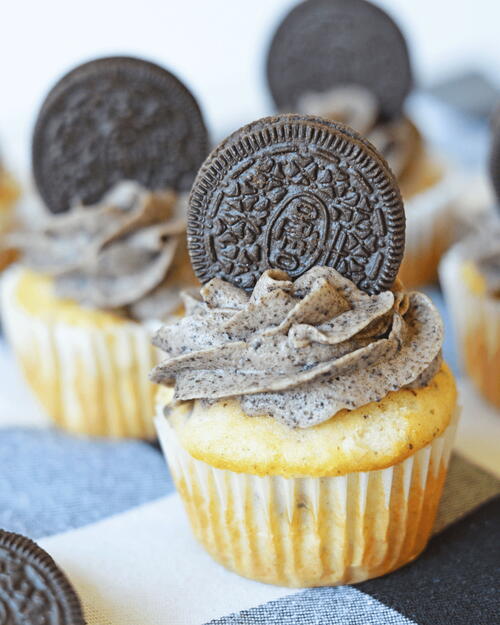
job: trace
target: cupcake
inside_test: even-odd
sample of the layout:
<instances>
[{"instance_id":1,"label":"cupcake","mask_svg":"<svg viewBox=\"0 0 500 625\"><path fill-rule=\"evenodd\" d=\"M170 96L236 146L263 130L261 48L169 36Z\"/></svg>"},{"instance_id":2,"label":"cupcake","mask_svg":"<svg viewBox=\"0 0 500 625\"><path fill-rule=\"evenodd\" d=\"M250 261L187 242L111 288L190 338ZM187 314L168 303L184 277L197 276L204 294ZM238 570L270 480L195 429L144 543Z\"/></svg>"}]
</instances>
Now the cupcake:
<instances>
[{"instance_id":1,"label":"cupcake","mask_svg":"<svg viewBox=\"0 0 500 625\"><path fill-rule=\"evenodd\" d=\"M498 221L488 228L470 236L452 247L444 257L440 266L440 277L459 349L462 367L480 393L493 404L500 409L500 222Z\"/></svg>"},{"instance_id":2,"label":"cupcake","mask_svg":"<svg viewBox=\"0 0 500 625\"><path fill-rule=\"evenodd\" d=\"M430 534L446 473L457 416L455 382L441 355L443 324L432 302L422 293L406 292L396 278L404 247L404 209L395 178L373 146L345 126L310 116L285 115L256 121L228 137L205 161L192 188L188 217L188 245L194 269L204 286L184 293L185 316L160 327L153 340L165 357L150 376L159 384L156 424L159 437L196 538L218 562L243 576L273 584L298 587L354 583L389 572L409 562L424 549Z\"/></svg>"},{"instance_id":3,"label":"cupcake","mask_svg":"<svg viewBox=\"0 0 500 625\"><path fill-rule=\"evenodd\" d=\"M5 167L0 156L0 272L15 260L16 256L16 252L5 242L5 238L12 230L15 226L14 206L19 195L19 188L15 180Z\"/></svg>"},{"instance_id":4,"label":"cupcake","mask_svg":"<svg viewBox=\"0 0 500 625\"><path fill-rule=\"evenodd\" d=\"M406 253L401 268L401 277L408 286L417 286L436 279L438 260L453 240L449 224L454 196L450 168L427 144L420 131L404 111L404 104L413 84L413 75L406 40L397 25L382 9L364 0L310 0L293 8L277 28L270 46L267 59L267 78L272 98L279 111L295 111L316 115L344 123L366 136L384 157L397 178L406 207L407 225Z\"/></svg>"},{"instance_id":5,"label":"cupcake","mask_svg":"<svg viewBox=\"0 0 500 625\"><path fill-rule=\"evenodd\" d=\"M37 186L48 210L41 222L10 237L22 252L22 262L10 270L3 283L2 306L6 334L27 381L46 411L59 426L76 433L104 436L153 438L155 434L151 416L154 409L154 392L145 380L158 358L151 344L151 333L161 319L181 311L180 289L197 283L190 266L185 239L186 217L186 193L207 150L207 134L198 106L189 91L168 71L142 60L122 57L96 60L80 66L62 78L45 99L36 124L33 139L33 169Z\"/></svg>"}]
</instances>

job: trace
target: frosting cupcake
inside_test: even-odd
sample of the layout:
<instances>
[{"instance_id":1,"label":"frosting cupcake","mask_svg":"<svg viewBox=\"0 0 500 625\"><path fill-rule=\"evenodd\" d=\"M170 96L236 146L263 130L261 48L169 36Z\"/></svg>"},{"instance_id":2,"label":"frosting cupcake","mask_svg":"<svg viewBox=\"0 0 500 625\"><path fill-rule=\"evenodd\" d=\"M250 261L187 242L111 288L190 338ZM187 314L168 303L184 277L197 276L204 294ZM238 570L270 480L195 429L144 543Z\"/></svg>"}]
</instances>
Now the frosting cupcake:
<instances>
[{"instance_id":1,"label":"frosting cupcake","mask_svg":"<svg viewBox=\"0 0 500 625\"><path fill-rule=\"evenodd\" d=\"M231 135L210 155L200 171L191 192L188 225L188 244L194 269L205 286L184 294L185 316L158 329L153 340L165 357L152 373L152 379L164 387L158 392L156 425L163 448L196 537L216 560L243 576L269 583L298 587L352 583L390 572L415 558L427 544L444 481L456 422L456 392L453 377L441 357L443 324L432 302L422 293L406 292L396 277L404 246L404 209L395 179L374 147L344 126L309 116L285 115L257 121Z\"/></svg>"},{"instance_id":2,"label":"frosting cupcake","mask_svg":"<svg viewBox=\"0 0 500 625\"><path fill-rule=\"evenodd\" d=\"M452 241L453 230L449 226L454 193L449 166L427 144L420 131L404 111L404 104L413 84L413 74L406 42L399 28L385 12L365 0L356 0L348 3L341 0L311 0L292 9L276 30L268 53L267 76L271 93L278 110L303 112L342 122L366 136L384 157L397 178L406 206L407 229L406 252L401 268L401 277L407 286L417 286L436 279L439 259ZM384 41L384 51L380 47L380 41Z\"/></svg>"},{"instance_id":3,"label":"frosting cupcake","mask_svg":"<svg viewBox=\"0 0 500 625\"><path fill-rule=\"evenodd\" d=\"M454 327L455 337L458 344L462 367L480 393L494 405L500 408L500 387L499 382L500 360L500 220L498 216L498 205L500 197L500 116L498 112L492 124L492 134L488 166L491 185L497 195L496 206L489 211L478 215L474 223L471 218L468 223L469 234L461 241L453 246L444 257L440 265L440 280Z\"/></svg>"},{"instance_id":4,"label":"frosting cupcake","mask_svg":"<svg viewBox=\"0 0 500 625\"><path fill-rule=\"evenodd\" d=\"M5 236L9 234L15 226L14 206L19 195L19 188L15 180L5 167L0 156L0 252L0 271L2 270L14 261L16 257L16 252L5 242Z\"/></svg>"},{"instance_id":5,"label":"frosting cupcake","mask_svg":"<svg viewBox=\"0 0 500 625\"><path fill-rule=\"evenodd\" d=\"M9 271L3 285L2 305L6 334L28 382L44 408L58 425L73 432L106 436L153 438L154 430L151 415L154 410L153 389L144 380L158 358L151 344L151 332L161 319L181 311L180 289L197 283L189 262L185 239L187 189L207 151L207 135L196 100L172 74L143 60L120 57L93 61L70 72L51 90L41 109L33 137L33 167L37 186L48 210L40 223L12 235L11 240L22 252L22 263Z\"/></svg>"}]
</instances>

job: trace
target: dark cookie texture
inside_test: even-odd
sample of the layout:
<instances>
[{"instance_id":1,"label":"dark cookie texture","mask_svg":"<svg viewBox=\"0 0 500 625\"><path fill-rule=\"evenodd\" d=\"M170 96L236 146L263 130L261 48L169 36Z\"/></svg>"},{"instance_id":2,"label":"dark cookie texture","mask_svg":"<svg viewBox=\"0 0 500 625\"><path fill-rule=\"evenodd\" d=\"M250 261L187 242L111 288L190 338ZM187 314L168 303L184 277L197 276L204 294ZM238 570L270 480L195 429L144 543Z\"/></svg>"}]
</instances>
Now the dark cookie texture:
<instances>
[{"instance_id":1,"label":"dark cookie texture","mask_svg":"<svg viewBox=\"0 0 500 625\"><path fill-rule=\"evenodd\" d=\"M0 530L0 623L6 625L86 625L78 597L65 576L49 555L34 542L21 535Z\"/></svg>"},{"instance_id":2,"label":"dark cookie texture","mask_svg":"<svg viewBox=\"0 0 500 625\"><path fill-rule=\"evenodd\" d=\"M354 84L363 86L375 95L378 101L382 118L390 119L400 115L404 101L413 83L408 50L404 37L396 24L384 11L365 0L308 0L297 5L285 18L276 31L268 53L267 64L267 78L272 95L278 108L285 112L294 112L302 95L309 93L324 93L335 87Z\"/></svg>"},{"instance_id":3,"label":"dark cookie texture","mask_svg":"<svg viewBox=\"0 0 500 625\"><path fill-rule=\"evenodd\" d=\"M208 152L208 136L199 106L190 92L174 75L153 63L130 57L112 57L94 60L78 67L62 78L51 91L43 104L34 129L32 148L33 172L38 189L48 208L54 213L65 212L74 203L94 204L113 186L123 180L134 180L151 190L173 189L183 191L189 190L198 169Z\"/></svg>"},{"instance_id":4,"label":"dark cookie texture","mask_svg":"<svg viewBox=\"0 0 500 625\"><path fill-rule=\"evenodd\" d=\"M368 293L377 293L390 287L394 282L404 251L405 221L403 205L397 184L383 159L370 144L345 126L309 116L283 115L262 119L240 129L220 144L209 156L200 170L191 193L188 220L188 244L194 270L203 283L217 276L250 291L266 268L281 269L294 279L316 265L332 266Z\"/></svg>"}]
</instances>

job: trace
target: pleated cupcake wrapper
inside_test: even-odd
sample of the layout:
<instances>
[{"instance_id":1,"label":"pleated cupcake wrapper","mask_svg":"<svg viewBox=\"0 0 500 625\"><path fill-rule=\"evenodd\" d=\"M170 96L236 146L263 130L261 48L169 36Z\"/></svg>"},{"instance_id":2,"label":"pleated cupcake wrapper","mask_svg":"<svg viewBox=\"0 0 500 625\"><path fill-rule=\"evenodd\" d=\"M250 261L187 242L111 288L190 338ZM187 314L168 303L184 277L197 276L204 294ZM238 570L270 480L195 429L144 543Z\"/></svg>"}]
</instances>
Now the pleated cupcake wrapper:
<instances>
[{"instance_id":1,"label":"pleated cupcake wrapper","mask_svg":"<svg viewBox=\"0 0 500 625\"><path fill-rule=\"evenodd\" d=\"M151 328L129 321L106 326L74 325L55 320L46 320L28 312L17 303L15 292L21 270L14 266L3 278L2 291L2 310L5 333L28 383L47 413L59 426L72 432L100 436L154 438L155 433L153 421L155 388L147 377L157 361L157 354L151 343Z\"/></svg>"},{"instance_id":2,"label":"pleated cupcake wrapper","mask_svg":"<svg viewBox=\"0 0 500 625\"><path fill-rule=\"evenodd\" d=\"M455 209L459 192L457 186L457 175L449 165L443 164L443 168L448 170L441 181L431 188L416 195L405 202L406 224L406 237L404 258L400 270L400 276L406 286L411 288L436 280L438 264L441 257L455 239Z\"/></svg>"},{"instance_id":3,"label":"pleated cupcake wrapper","mask_svg":"<svg viewBox=\"0 0 500 625\"><path fill-rule=\"evenodd\" d=\"M459 351L459 355L462 368L471 378L477 389L491 402L500 407L500 300L486 296L479 296L471 291L461 275L464 259L459 245L452 248L443 259L440 265L439 274Z\"/></svg>"},{"instance_id":4,"label":"pleated cupcake wrapper","mask_svg":"<svg viewBox=\"0 0 500 625\"><path fill-rule=\"evenodd\" d=\"M382 470L352 473L336 477L306 477L288 478L270 475L264 477L218 469L194 458L183 449L174 430L163 415L160 407L156 420L158 435L178 490L184 502L194 534L212 556L222 564L243 576L278 585L300 587L354 583L389 572L414 558L425 546L431 532L445 477L458 418L458 411L443 434L404 461Z\"/></svg>"}]
</instances>

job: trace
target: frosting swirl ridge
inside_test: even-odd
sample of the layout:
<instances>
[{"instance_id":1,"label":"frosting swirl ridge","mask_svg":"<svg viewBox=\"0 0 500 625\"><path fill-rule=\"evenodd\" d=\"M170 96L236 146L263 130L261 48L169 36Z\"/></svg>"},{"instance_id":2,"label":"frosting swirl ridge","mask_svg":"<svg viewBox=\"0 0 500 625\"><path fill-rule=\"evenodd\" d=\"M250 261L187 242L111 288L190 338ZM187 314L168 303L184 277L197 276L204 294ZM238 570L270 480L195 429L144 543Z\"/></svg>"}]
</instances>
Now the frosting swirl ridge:
<instances>
[{"instance_id":1,"label":"frosting swirl ridge","mask_svg":"<svg viewBox=\"0 0 500 625\"><path fill-rule=\"evenodd\" d=\"M166 278L176 264L181 264L181 255L188 256L183 241L186 228L185 201L172 191L151 192L134 182L124 181L111 190L99 203L91 206L75 206L65 214L45 215L42 223L34 227L14 234L9 237L11 243L23 251L23 262L37 271L53 277L57 294L88 306L104 309L124 309L134 318L160 318L180 307L179 285L167 284Z\"/></svg>"},{"instance_id":2,"label":"frosting swirl ridge","mask_svg":"<svg viewBox=\"0 0 500 625\"><path fill-rule=\"evenodd\" d=\"M197 293L184 293L186 316L174 323L162 326L155 335L154 342L168 357L152 371L153 382L175 385L174 400L237 398L248 415L269 415L292 427L309 427L329 419L341 409L352 409L383 398L388 392L407 387L425 386L440 367L443 330L441 318L430 300L421 293L404 294L399 285L393 290L374 295L366 294L331 267L313 267L293 282L285 272L270 269L262 275L251 294L217 278L210 281Z\"/></svg>"}]
</instances>

